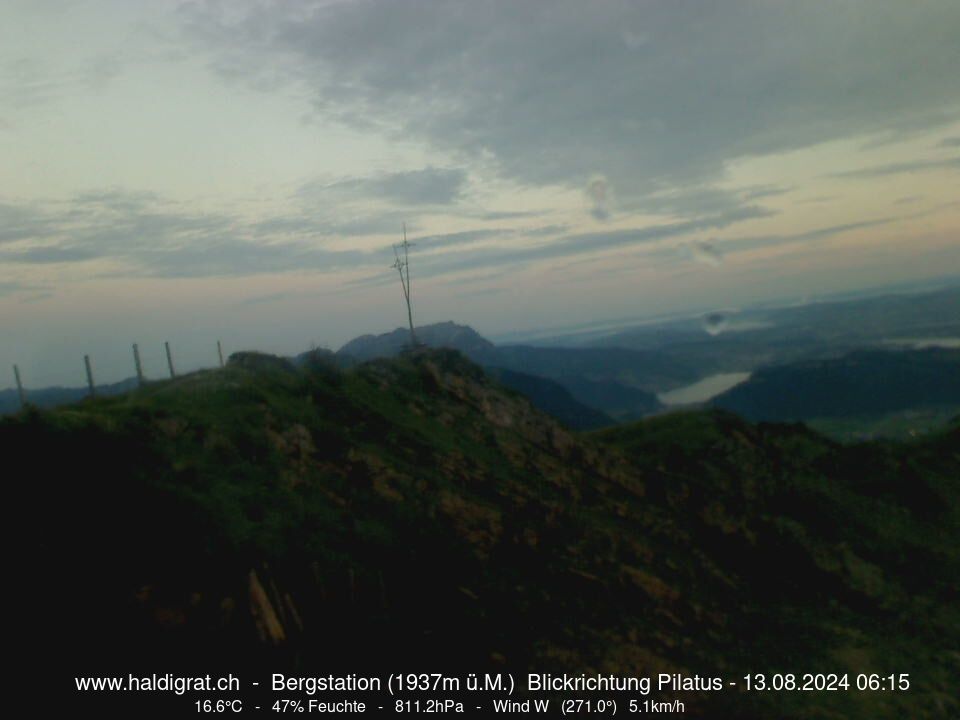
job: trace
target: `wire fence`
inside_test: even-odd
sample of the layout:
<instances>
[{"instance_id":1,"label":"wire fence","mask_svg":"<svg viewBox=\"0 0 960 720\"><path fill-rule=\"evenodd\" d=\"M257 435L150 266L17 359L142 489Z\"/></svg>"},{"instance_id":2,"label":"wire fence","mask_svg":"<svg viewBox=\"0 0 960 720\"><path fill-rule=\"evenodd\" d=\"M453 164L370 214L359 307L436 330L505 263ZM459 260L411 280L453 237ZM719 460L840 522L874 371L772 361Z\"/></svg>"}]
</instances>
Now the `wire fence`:
<instances>
[{"instance_id":1,"label":"wire fence","mask_svg":"<svg viewBox=\"0 0 960 720\"><path fill-rule=\"evenodd\" d=\"M24 385L19 365L13 364L13 371L19 404L21 409L25 408L29 402L29 394ZM94 378L93 365L90 355L84 355L83 360L87 383L87 395L94 398L97 394L97 386ZM147 382L143 370L138 343L132 343L132 353L137 384L141 387ZM171 378L176 378L176 373L172 349L169 341L165 341L164 346L169 376ZM224 367L224 361L223 350L221 341L217 340L216 344L219 367Z\"/></svg>"}]
</instances>

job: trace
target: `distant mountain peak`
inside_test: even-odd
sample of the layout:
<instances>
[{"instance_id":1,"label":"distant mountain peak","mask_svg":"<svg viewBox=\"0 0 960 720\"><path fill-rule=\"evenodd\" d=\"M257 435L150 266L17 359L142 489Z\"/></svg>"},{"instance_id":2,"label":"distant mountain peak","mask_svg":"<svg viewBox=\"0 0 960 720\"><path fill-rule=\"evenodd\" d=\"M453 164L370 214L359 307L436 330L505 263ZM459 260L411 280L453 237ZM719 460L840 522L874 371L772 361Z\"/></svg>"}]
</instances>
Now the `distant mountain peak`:
<instances>
[{"instance_id":1,"label":"distant mountain peak","mask_svg":"<svg viewBox=\"0 0 960 720\"><path fill-rule=\"evenodd\" d=\"M452 321L447 321L416 327L415 330L418 341L430 347L455 349L472 358L482 360L483 356L494 351L495 346L469 326L458 324ZM340 348L338 355L353 357L358 360L365 360L381 357L389 357L397 355L409 346L409 330L401 326L391 332L378 335L367 334L353 339Z\"/></svg>"}]
</instances>

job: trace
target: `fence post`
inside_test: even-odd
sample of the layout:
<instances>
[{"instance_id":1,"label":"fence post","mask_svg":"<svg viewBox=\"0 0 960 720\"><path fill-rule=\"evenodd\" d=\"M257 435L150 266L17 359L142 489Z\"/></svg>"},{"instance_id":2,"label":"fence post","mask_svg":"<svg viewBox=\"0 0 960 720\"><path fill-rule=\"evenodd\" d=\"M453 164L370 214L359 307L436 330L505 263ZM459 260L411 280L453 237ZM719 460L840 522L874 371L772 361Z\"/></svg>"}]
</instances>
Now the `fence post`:
<instances>
[{"instance_id":1,"label":"fence post","mask_svg":"<svg viewBox=\"0 0 960 720\"><path fill-rule=\"evenodd\" d=\"M95 397L96 392L95 387L90 358L89 355L84 355L84 359L89 389L90 397Z\"/></svg>"},{"instance_id":2,"label":"fence post","mask_svg":"<svg viewBox=\"0 0 960 720\"><path fill-rule=\"evenodd\" d=\"M132 345L135 364L138 386L141 387L144 385L144 380L140 355L137 342Z\"/></svg>"},{"instance_id":3,"label":"fence post","mask_svg":"<svg viewBox=\"0 0 960 720\"><path fill-rule=\"evenodd\" d=\"M17 387L19 400L21 409L26 406L25 392L21 380L21 378L18 366L14 363L13 368Z\"/></svg>"},{"instance_id":4,"label":"fence post","mask_svg":"<svg viewBox=\"0 0 960 720\"><path fill-rule=\"evenodd\" d=\"M223 368L224 366L224 362L222 350L221 342L219 339L217 342L217 347L220 367Z\"/></svg>"},{"instance_id":5,"label":"fence post","mask_svg":"<svg viewBox=\"0 0 960 720\"><path fill-rule=\"evenodd\" d=\"M170 376L171 378L175 378L175 373L173 361L169 342L165 342L166 355L167 357Z\"/></svg>"}]
</instances>

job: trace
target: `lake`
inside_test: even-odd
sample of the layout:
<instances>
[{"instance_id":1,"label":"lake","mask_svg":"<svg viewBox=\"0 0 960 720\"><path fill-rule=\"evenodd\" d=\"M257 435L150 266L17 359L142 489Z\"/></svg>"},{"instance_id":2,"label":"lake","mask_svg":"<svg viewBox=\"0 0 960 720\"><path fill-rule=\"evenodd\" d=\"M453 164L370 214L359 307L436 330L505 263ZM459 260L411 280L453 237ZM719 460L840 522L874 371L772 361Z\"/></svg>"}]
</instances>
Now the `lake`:
<instances>
[{"instance_id":1,"label":"lake","mask_svg":"<svg viewBox=\"0 0 960 720\"><path fill-rule=\"evenodd\" d=\"M658 398L664 405L680 405L704 402L750 378L751 372L719 373L706 377L692 384L659 394Z\"/></svg>"}]
</instances>

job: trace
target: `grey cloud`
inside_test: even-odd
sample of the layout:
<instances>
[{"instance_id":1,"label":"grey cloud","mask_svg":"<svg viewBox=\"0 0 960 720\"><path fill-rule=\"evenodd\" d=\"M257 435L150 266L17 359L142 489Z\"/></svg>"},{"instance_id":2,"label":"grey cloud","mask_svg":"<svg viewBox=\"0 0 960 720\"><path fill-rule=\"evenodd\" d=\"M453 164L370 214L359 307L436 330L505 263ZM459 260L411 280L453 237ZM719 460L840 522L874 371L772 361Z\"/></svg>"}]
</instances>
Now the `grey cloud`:
<instances>
[{"instance_id":1,"label":"grey cloud","mask_svg":"<svg viewBox=\"0 0 960 720\"><path fill-rule=\"evenodd\" d=\"M188 213L149 195L112 190L81 194L64 208L42 210L32 206L0 205L0 218L11 221L5 230L7 242L0 261L28 264L72 263L100 258L122 263L126 268L121 274L167 277L196 277L242 275L289 271L303 268L322 270L362 266L373 261L374 254L360 251L330 251L305 240L274 241L268 228L248 225L229 215Z\"/></svg>"},{"instance_id":2,"label":"grey cloud","mask_svg":"<svg viewBox=\"0 0 960 720\"><path fill-rule=\"evenodd\" d=\"M0 297L28 291L34 291L38 289L36 286L24 284L17 281L0 281Z\"/></svg>"},{"instance_id":3,"label":"grey cloud","mask_svg":"<svg viewBox=\"0 0 960 720\"><path fill-rule=\"evenodd\" d=\"M22 58L6 62L0 71L0 98L5 106L17 108L29 107L44 104L60 94L65 88L64 79L50 74L42 64L30 59Z\"/></svg>"},{"instance_id":4,"label":"grey cloud","mask_svg":"<svg viewBox=\"0 0 960 720\"><path fill-rule=\"evenodd\" d=\"M772 212L758 207L746 207L713 216L684 221L630 229L568 235L549 243L519 248L495 248L452 254L445 254L420 258L417 263L418 271L421 275L433 276L451 272L488 267L513 266L539 261L557 259L652 243L695 232L711 229L721 229L743 221L770 216Z\"/></svg>"},{"instance_id":5,"label":"grey cloud","mask_svg":"<svg viewBox=\"0 0 960 720\"><path fill-rule=\"evenodd\" d=\"M526 228L515 231L519 234L529 237L536 237L555 236L566 232L570 229L568 225L551 225L535 228Z\"/></svg>"},{"instance_id":6,"label":"grey cloud","mask_svg":"<svg viewBox=\"0 0 960 720\"><path fill-rule=\"evenodd\" d=\"M515 219L522 219L542 216L547 213L543 211L484 211L478 217L482 220L490 220L495 221Z\"/></svg>"},{"instance_id":7,"label":"grey cloud","mask_svg":"<svg viewBox=\"0 0 960 720\"><path fill-rule=\"evenodd\" d=\"M344 196L362 199L374 199L400 205L447 205L456 202L462 195L466 181L466 173L463 169L426 167L418 170L387 173L369 177L350 178L328 183L313 180L302 187L300 193L303 197L323 199L332 196Z\"/></svg>"},{"instance_id":8,"label":"grey cloud","mask_svg":"<svg viewBox=\"0 0 960 720\"><path fill-rule=\"evenodd\" d=\"M304 216L278 216L259 221L252 225L252 229L259 235L302 235L322 232L326 227L315 218Z\"/></svg>"},{"instance_id":9,"label":"grey cloud","mask_svg":"<svg viewBox=\"0 0 960 720\"><path fill-rule=\"evenodd\" d=\"M243 300L236 304L242 306L265 304L286 300L298 296L294 293L280 292L250 297Z\"/></svg>"},{"instance_id":10,"label":"grey cloud","mask_svg":"<svg viewBox=\"0 0 960 720\"><path fill-rule=\"evenodd\" d=\"M70 263L88 261L99 257L98 253L78 247L62 246L39 246L17 251L8 251L0 253L0 262L5 262L35 264L45 264Z\"/></svg>"},{"instance_id":11,"label":"grey cloud","mask_svg":"<svg viewBox=\"0 0 960 720\"><path fill-rule=\"evenodd\" d=\"M894 222L903 218L889 217L865 221L828 226L800 233L742 237L723 240L717 245L727 254L765 247L777 246L806 243L824 239L855 230L881 226Z\"/></svg>"},{"instance_id":12,"label":"grey cloud","mask_svg":"<svg viewBox=\"0 0 960 720\"><path fill-rule=\"evenodd\" d=\"M720 213L729 213L741 208L748 207L756 200L781 195L790 192L790 188L769 185L730 189L704 185L693 185L663 190L637 197L624 205L624 209L634 212L692 219Z\"/></svg>"},{"instance_id":13,"label":"grey cloud","mask_svg":"<svg viewBox=\"0 0 960 720\"><path fill-rule=\"evenodd\" d=\"M741 191L743 200L747 201L770 197L779 196L791 192L794 188L774 185L765 185L748 188Z\"/></svg>"},{"instance_id":14,"label":"grey cloud","mask_svg":"<svg viewBox=\"0 0 960 720\"><path fill-rule=\"evenodd\" d=\"M550 244L521 249L494 251L472 255L465 254L447 257L440 256L434 263L425 257L418 263L421 274L434 275L460 271L466 268L509 266L517 266L538 260L557 259L576 256L617 247L652 245L660 241L707 229L721 229L751 217L751 213L740 210L730 215L628 230L572 235ZM738 237L711 243L711 248L719 257L756 248L808 243L826 239L847 232L889 224L903 218L889 217L866 221L828 226L801 233ZM677 260L676 248L661 248L650 251L649 256ZM757 217L764 217L768 212L756 208Z\"/></svg>"},{"instance_id":15,"label":"grey cloud","mask_svg":"<svg viewBox=\"0 0 960 720\"><path fill-rule=\"evenodd\" d=\"M20 304L31 304L38 303L51 298L55 296L55 293L51 292L40 292L24 296L20 300Z\"/></svg>"},{"instance_id":16,"label":"grey cloud","mask_svg":"<svg viewBox=\"0 0 960 720\"><path fill-rule=\"evenodd\" d=\"M938 143L937 147L942 147L949 148L960 147L960 137L948 137L943 139Z\"/></svg>"},{"instance_id":17,"label":"grey cloud","mask_svg":"<svg viewBox=\"0 0 960 720\"><path fill-rule=\"evenodd\" d=\"M722 264L725 257L746 251L769 247L810 244L851 231L887 225L910 216L878 218L873 220L827 226L804 232L719 238L709 243L712 251L717 253L718 259L717 265ZM689 247L660 247L653 248L646 256L664 262L688 262L692 251L696 255L696 249ZM687 252L677 252L683 249Z\"/></svg>"},{"instance_id":18,"label":"grey cloud","mask_svg":"<svg viewBox=\"0 0 960 720\"><path fill-rule=\"evenodd\" d=\"M495 237L509 231L498 229L482 229L411 238L422 249L443 249L466 244L470 244Z\"/></svg>"},{"instance_id":19,"label":"grey cloud","mask_svg":"<svg viewBox=\"0 0 960 720\"><path fill-rule=\"evenodd\" d=\"M510 274L501 269L488 270L477 272L463 273L459 273L454 277L448 278L440 283L444 285L455 285L459 286L481 284L493 280L502 280Z\"/></svg>"},{"instance_id":20,"label":"grey cloud","mask_svg":"<svg viewBox=\"0 0 960 720\"><path fill-rule=\"evenodd\" d=\"M458 293L463 297L482 297L493 296L505 293L507 289L500 287L487 287L489 288L471 289L465 290Z\"/></svg>"},{"instance_id":21,"label":"grey cloud","mask_svg":"<svg viewBox=\"0 0 960 720\"><path fill-rule=\"evenodd\" d=\"M960 47L952 30L960 25L960 5L952 0L933 0L918 5L891 0L825 6L819 3L631 1L519 3L508 0L399 3L360 1L328 4L315 2L249 5L246 11L214 2L187 5L183 12L185 26L219 71L263 85L297 82L311 89L318 111L357 126L371 125L464 157L494 157L502 174L529 184L558 183L581 188L593 173L603 172L623 199L667 187L716 179L732 159L796 149L825 141L874 133L906 133L956 120L956 98L960 96Z\"/></svg>"},{"instance_id":22,"label":"grey cloud","mask_svg":"<svg viewBox=\"0 0 960 720\"><path fill-rule=\"evenodd\" d=\"M250 228L256 235L265 237L290 235L305 236L315 235L353 237L399 233L407 215L400 212L381 212L371 209L365 213L350 217L344 217L333 219L312 214L277 216L253 223Z\"/></svg>"},{"instance_id":23,"label":"grey cloud","mask_svg":"<svg viewBox=\"0 0 960 720\"><path fill-rule=\"evenodd\" d=\"M78 90L85 92L94 92L102 90L115 78L121 74L124 64L121 57L114 54L100 54L82 59L78 64L67 67L54 67L48 62L29 57L23 57L10 60L0 67L0 98L5 106L18 109L42 106L62 96Z\"/></svg>"},{"instance_id":24,"label":"grey cloud","mask_svg":"<svg viewBox=\"0 0 960 720\"><path fill-rule=\"evenodd\" d=\"M90 191L77 194L74 198L75 204L82 206L87 205L100 207L120 212L127 211L138 211L148 207L154 206L162 201L156 193L127 191L116 188L111 189Z\"/></svg>"},{"instance_id":25,"label":"grey cloud","mask_svg":"<svg viewBox=\"0 0 960 720\"><path fill-rule=\"evenodd\" d=\"M21 206L0 202L0 244L15 242L23 240L48 237L56 231L55 225L43 211L31 205Z\"/></svg>"},{"instance_id":26,"label":"grey cloud","mask_svg":"<svg viewBox=\"0 0 960 720\"><path fill-rule=\"evenodd\" d=\"M326 271L363 265L369 262L369 254L358 251L328 251L310 246L304 243L287 243L265 244L228 238L220 238L202 244L165 248L137 253L133 259L142 264L145 274L161 277L198 277L239 276L309 269Z\"/></svg>"},{"instance_id":27,"label":"grey cloud","mask_svg":"<svg viewBox=\"0 0 960 720\"><path fill-rule=\"evenodd\" d=\"M896 163L830 174L829 177L851 179L858 179L871 178L901 174L909 174L944 169L960 169L960 157L955 158L924 160Z\"/></svg>"},{"instance_id":28,"label":"grey cloud","mask_svg":"<svg viewBox=\"0 0 960 720\"><path fill-rule=\"evenodd\" d=\"M422 250L447 249L454 247L475 243L496 238L528 238L554 236L562 233L570 229L565 225L549 225L533 228L488 228L435 235L414 237L409 238Z\"/></svg>"},{"instance_id":29,"label":"grey cloud","mask_svg":"<svg viewBox=\"0 0 960 720\"><path fill-rule=\"evenodd\" d=\"M800 204L820 204L832 201L837 199L841 196L837 195L819 195L813 197L807 198L800 201L799 200Z\"/></svg>"},{"instance_id":30,"label":"grey cloud","mask_svg":"<svg viewBox=\"0 0 960 720\"><path fill-rule=\"evenodd\" d=\"M29 245L26 239L8 245L2 259L33 264L75 262L98 257L121 263L126 268L121 274L166 277L238 276L308 269L323 271L343 269L383 268L385 272L357 281L358 287L394 281L386 270L390 260L389 247L371 251L353 250L329 250L308 239L287 237L300 225L285 223L283 218L270 218L250 225L228 215L185 213L176 206L155 206L139 195L126 198L113 192L89 194L58 212L20 211L14 206L4 206L6 215L18 219L22 229L36 228L59 241L39 237ZM573 258L619 248L631 248L703 231L723 229L738 223L775 214L759 206L734 204L717 213L645 227L563 235L566 227L553 225L536 228L484 228L440 235L411 237L419 246L413 262L413 274L419 278L460 272L522 267L536 262ZM532 240L561 234L553 241L526 245L466 247L497 238ZM748 238L739 242L768 243L783 242L782 237ZM815 232L791 238L796 241L818 237ZM737 245L725 241L723 249ZM831 228L828 232L839 232L844 228Z\"/></svg>"},{"instance_id":31,"label":"grey cloud","mask_svg":"<svg viewBox=\"0 0 960 720\"><path fill-rule=\"evenodd\" d=\"M118 53L102 53L86 59L77 72L77 78L84 85L93 90L103 90L109 83L122 74L124 66L123 58Z\"/></svg>"}]
</instances>

